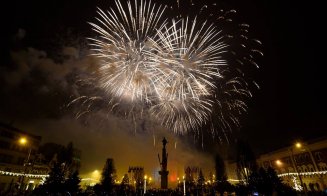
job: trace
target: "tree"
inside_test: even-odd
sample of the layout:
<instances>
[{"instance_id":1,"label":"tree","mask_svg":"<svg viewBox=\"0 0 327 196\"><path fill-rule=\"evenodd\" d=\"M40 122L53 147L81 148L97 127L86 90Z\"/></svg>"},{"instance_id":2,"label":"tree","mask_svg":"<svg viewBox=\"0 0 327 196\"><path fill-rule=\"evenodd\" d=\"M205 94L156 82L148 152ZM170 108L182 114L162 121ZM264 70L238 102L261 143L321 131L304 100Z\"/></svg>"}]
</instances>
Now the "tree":
<instances>
[{"instance_id":1,"label":"tree","mask_svg":"<svg viewBox=\"0 0 327 196\"><path fill-rule=\"evenodd\" d=\"M224 161L220 155L218 154L216 154L215 159L215 178L216 176L215 180L218 182L223 181L227 179L226 170Z\"/></svg>"},{"instance_id":2,"label":"tree","mask_svg":"<svg viewBox=\"0 0 327 196\"><path fill-rule=\"evenodd\" d=\"M72 142L69 142L66 147L64 146L63 145L58 155L58 161L62 163L64 167L65 175L67 178L79 169L79 164L76 164L76 162L74 162L74 159L78 157L74 157L76 156L74 147Z\"/></svg>"},{"instance_id":3,"label":"tree","mask_svg":"<svg viewBox=\"0 0 327 196\"><path fill-rule=\"evenodd\" d=\"M233 185L228 182L227 179L226 169L224 161L220 155L221 154L216 154L215 159L215 177L216 175L215 184L215 189L221 194L219 195L223 195L224 191L229 192L233 190Z\"/></svg>"},{"instance_id":4,"label":"tree","mask_svg":"<svg viewBox=\"0 0 327 196\"><path fill-rule=\"evenodd\" d=\"M273 168L269 167L268 168L266 172L267 172L267 178L268 178L270 183L272 184L273 192L277 192L277 195L283 195L292 196L296 196L297 194L295 190L291 187L283 183L281 179L278 176L276 172Z\"/></svg>"},{"instance_id":5,"label":"tree","mask_svg":"<svg viewBox=\"0 0 327 196\"><path fill-rule=\"evenodd\" d=\"M49 193L55 194L56 193L62 193L64 190L64 184L65 180L64 173L62 167L60 163L56 162L51 169L49 176L46 180L43 186L40 187L40 189L48 192Z\"/></svg>"},{"instance_id":6,"label":"tree","mask_svg":"<svg viewBox=\"0 0 327 196\"><path fill-rule=\"evenodd\" d=\"M114 165L114 160L110 158L109 157L106 161L105 165L102 172L101 184L103 188L103 190L110 194L113 192L114 182L116 175L115 177L116 171Z\"/></svg>"},{"instance_id":7,"label":"tree","mask_svg":"<svg viewBox=\"0 0 327 196\"><path fill-rule=\"evenodd\" d=\"M65 163L65 169L68 175L72 175L70 174L74 172L73 170L72 172L73 158L74 154L74 150L73 143L71 142L69 142L67 146L64 148L62 152L63 156L62 158L63 158L62 162Z\"/></svg>"},{"instance_id":8,"label":"tree","mask_svg":"<svg viewBox=\"0 0 327 196\"><path fill-rule=\"evenodd\" d=\"M270 167L266 169L265 169L261 167L257 172L252 172L252 173L249 178L249 184L248 186L250 190L259 192L260 194L270 196L268 195L273 195L274 191L275 192L279 195L295 195L296 192L291 190L291 188L284 184L283 184L281 180L274 169Z\"/></svg>"},{"instance_id":9,"label":"tree","mask_svg":"<svg viewBox=\"0 0 327 196\"><path fill-rule=\"evenodd\" d=\"M129 178L127 174L125 174L122 180L121 184L124 185L128 185L129 183Z\"/></svg>"},{"instance_id":10,"label":"tree","mask_svg":"<svg viewBox=\"0 0 327 196\"><path fill-rule=\"evenodd\" d=\"M199 175L197 181L198 186L202 187L204 185L205 181L205 179L202 171L200 168Z\"/></svg>"},{"instance_id":11,"label":"tree","mask_svg":"<svg viewBox=\"0 0 327 196\"><path fill-rule=\"evenodd\" d=\"M249 182L249 178L252 174L253 172L257 171L257 165L255 156L249 144L248 143L241 140L240 139L237 143L237 152L236 156L237 170L237 174L239 179L243 179L245 184L248 184Z\"/></svg>"},{"instance_id":12,"label":"tree","mask_svg":"<svg viewBox=\"0 0 327 196\"><path fill-rule=\"evenodd\" d=\"M49 175L43 186L39 187L35 194L55 193L63 193L64 191L68 191L72 193L78 193L79 189L80 178L78 176L78 168L75 167L73 159L74 153L73 143L71 141L67 146L67 147L56 144L50 143L44 145L40 152L45 154L45 157L49 159L52 157L52 159L49 164L51 168Z\"/></svg>"},{"instance_id":13,"label":"tree","mask_svg":"<svg viewBox=\"0 0 327 196\"><path fill-rule=\"evenodd\" d=\"M97 184L93 186L93 190L96 195L98 196L99 194L99 196L104 194L102 194L103 190L102 185L101 184Z\"/></svg>"},{"instance_id":14,"label":"tree","mask_svg":"<svg viewBox=\"0 0 327 196\"><path fill-rule=\"evenodd\" d=\"M129 178L127 174L126 173L123 177L123 178L119 187L119 190L117 192L118 195L130 195L131 191L131 188L129 184Z\"/></svg>"},{"instance_id":15,"label":"tree","mask_svg":"<svg viewBox=\"0 0 327 196\"><path fill-rule=\"evenodd\" d=\"M76 194L80 191L80 187L79 182L80 184L81 180L79 177L79 173L80 172L76 171L74 172L73 172L65 182L65 190L69 192L71 194Z\"/></svg>"}]
</instances>

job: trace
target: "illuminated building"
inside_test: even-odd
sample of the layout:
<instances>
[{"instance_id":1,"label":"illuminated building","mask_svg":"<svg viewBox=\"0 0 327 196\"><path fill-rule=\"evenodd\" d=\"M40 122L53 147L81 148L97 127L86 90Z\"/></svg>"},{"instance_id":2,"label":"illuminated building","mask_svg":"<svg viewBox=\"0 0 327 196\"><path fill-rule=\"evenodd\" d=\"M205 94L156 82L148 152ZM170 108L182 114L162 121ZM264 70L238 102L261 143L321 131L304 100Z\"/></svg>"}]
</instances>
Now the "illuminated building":
<instances>
[{"instance_id":1,"label":"illuminated building","mask_svg":"<svg viewBox=\"0 0 327 196\"><path fill-rule=\"evenodd\" d=\"M3 191L18 189L33 189L39 184L43 182L49 171L49 168L46 166L37 164L37 153L38 148L41 141L41 137L26 132L5 124L0 123L0 190Z\"/></svg>"},{"instance_id":2,"label":"illuminated building","mask_svg":"<svg viewBox=\"0 0 327 196\"><path fill-rule=\"evenodd\" d=\"M56 160L57 156L56 155L65 147L61 145L52 143L47 143L41 146L40 147L41 137L26 132L5 124L0 124L0 196L2 191L10 191L12 192L26 190L32 190L36 187L44 182L48 176L51 167L51 163ZM80 168L80 163L81 151L75 148L71 148L72 159L67 167L68 171L73 172ZM65 174L69 176L69 173Z\"/></svg>"},{"instance_id":3,"label":"illuminated building","mask_svg":"<svg viewBox=\"0 0 327 196\"><path fill-rule=\"evenodd\" d=\"M293 187L297 186L298 187L301 185L304 189L304 191L320 191L327 188L327 139L321 139L319 140L313 141L306 143L302 142L298 142L294 145L289 147L280 149L266 154L261 155L257 160L260 167L266 168L270 167L274 168L278 175L283 181L285 183ZM298 179L298 184L294 184L294 177Z\"/></svg>"},{"instance_id":4,"label":"illuminated building","mask_svg":"<svg viewBox=\"0 0 327 196\"><path fill-rule=\"evenodd\" d=\"M135 166L130 166L128 170L129 177L129 181L130 185L134 187L136 192L141 193L143 190L144 180L143 182L144 174L144 169L143 167Z\"/></svg>"},{"instance_id":5,"label":"illuminated building","mask_svg":"<svg viewBox=\"0 0 327 196\"><path fill-rule=\"evenodd\" d=\"M308 142L296 142L294 145L276 150L271 152L260 155L256 160L258 166L266 169L269 167L273 168L284 183L296 189L306 191L304 192L315 191L321 191L327 188L327 138L322 138ZM231 160L225 162L226 168L226 172L228 176L228 181L234 185L244 180L238 178L237 169L237 163Z\"/></svg>"},{"instance_id":6,"label":"illuminated building","mask_svg":"<svg viewBox=\"0 0 327 196\"><path fill-rule=\"evenodd\" d=\"M187 168L186 166L185 173L185 181L189 183L195 183L197 180L199 176L200 170L202 170L198 167L193 166L193 167L188 166Z\"/></svg>"}]
</instances>

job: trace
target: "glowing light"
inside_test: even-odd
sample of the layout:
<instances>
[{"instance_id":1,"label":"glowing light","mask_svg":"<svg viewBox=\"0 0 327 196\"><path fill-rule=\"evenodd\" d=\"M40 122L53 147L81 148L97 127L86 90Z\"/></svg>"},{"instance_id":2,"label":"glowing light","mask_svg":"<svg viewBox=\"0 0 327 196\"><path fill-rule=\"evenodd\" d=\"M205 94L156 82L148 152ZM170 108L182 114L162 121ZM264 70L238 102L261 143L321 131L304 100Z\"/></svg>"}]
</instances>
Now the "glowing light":
<instances>
[{"instance_id":1,"label":"glowing light","mask_svg":"<svg viewBox=\"0 0 327 196\"><path fill-rule=\"evenodd\" d=\"M46 178L50 176L46 174L34 174L26 173L28 174L14 172L4 171L0 170L0 174L2 175L15 176L23 176L31 178Z\"/></svg>"},{"instance_id":2,"label":"glowing light","mask_svg":"<svg viewBox=\"0 0 327 196\"><path fill-rule=\"evenodd\" d=\"M91 179L96 182L99 182L101 177L101 175L99 171L100 170L95 170L88 175L90 175L90 179Z\"/></svg>"},{"instance_id":3,"label":"glowing light","mask_svg":"<svg viewBox=\"0 0 327 196\"><path fill-rule=\"evenodd\" d=\"M311 176L316 175L320 176L321 175L325 175L327 174L327 170L323 170L325 171L311 172L298 172L300 173L292 172L283 173L276 175L279 177L292 176L293 178L293 179L300 175L303 176ZM245 179L239 179L241 180L235 179L227 179L227 181L234 182L238 182L245 181Z\"/></svg>"},{"instance_id":4,"label":"glowing light","mask_svg":"<svg viewBox=\"0 0 327 196\"><path fill-rule=\"evenodd\" d=\"M302 191L303 189L301 185L299 185L295 176L294 175L292 180L294 184L294 187L293 188L298 191Z\"/></svg>"},{"instance_id":5,"label":"glowing light","mask_svg":"<svg viewBox=\"0 0 327 196\"><path fill-rule=\"evenodd\" d=\"M183 176L183 195L186 195L186 185L185 176Z\"/></svg>"},{"instance_id":6,"label":"glowing light","mask_svg":"<svg viewBox=\"0 0 327 196\"><path fill-rule=\"evenodd\" d=\"M310 175L308 176L315 175L325 175L327 174L327 170L323 171L313 172L306 172L292 173L293 172L288 173L284 173L278 174L279 177L290 176L296 176L301 175L305 176Z\"/></svg>"},{"instance_id":7,"label":"glowing light","mask_svg":"<svg viewBox=\"0 0 327 196\"><path fill-rule=\"evenodd\" d=\"M19 143L22 145L26 145L28 141L26 138L27 137L23 137L19 139Z\"/></svg>"},{"instance_id":8,"label":"glowing light","mask_svg":"<svg viewBox=\"0 0 327 196\"><path fill-rule=\"evenodd\" d=\"M299 142L298 142L294 145L298 148L301 148L302 146L303 145Z\"/></svg>"},{"instance_id":9,"label":"glowing light","mask_svg":"<svg viewBox=\"0 0 327 196\"><path fill-rule=\"evenodd\" d=\"M283 163L279 160L277 160L274 162L278 165L276 166L281 166L282 164Z\"/></svg>"},{"instance_id":10,"label":"glowing light","mask_svg":"<svg viewBox=\"0 0 327 196\"><path fill-rule=\"evenodd\" d=\"M147 182L147 175L145 175L144 178L144 194L146 194L146 190Z\"/></svg>"}]
</instances>

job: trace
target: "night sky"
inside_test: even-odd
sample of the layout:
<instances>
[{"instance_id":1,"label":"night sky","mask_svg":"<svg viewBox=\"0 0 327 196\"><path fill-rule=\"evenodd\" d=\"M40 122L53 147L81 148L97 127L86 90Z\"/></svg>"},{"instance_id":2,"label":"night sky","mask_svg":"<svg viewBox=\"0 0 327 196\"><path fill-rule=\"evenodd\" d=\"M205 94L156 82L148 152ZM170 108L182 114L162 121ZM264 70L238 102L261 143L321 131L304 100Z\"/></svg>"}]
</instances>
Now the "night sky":
<instances>
[{"instance_id":1,"label":"night sky","mask_svg":"<svg viewBox=\"0 0 327 196\"><path fill-rule=\"evenodd\" d=\"M107 120L82 119L76 120L66 106L71 96L77 93L73 80L79 74L90 68L86 66L95 63L86 54L87 46L85 38L91 36L89 21L94 21L97 6L105 10L113 2L109 0L89 0L23 1L14 0L7 2L9 6L2 6L1 40L0 79L0 121L42 136L44 142L55 142L66 144L71 141L82 150L82 172L86 173L95 169L101 169L106 158L111 156L115 159L122 174L131 165L144 165L149 171L158 166L157 154L161 147L158 143L164 135L170 140L171 164L194 164L193 150L198 154L197 163L211 168L211 158L207 152L215 152L207 146L202 149L191 140L161 130L151 131L151 125L140 125L148 127L146 133L135 133L130 125L122 119L112 116ZM254 91L254 98L249 102L248 114L242 117L242 126L240 130L235 130L237 137L247 139L257 153L265 152L292 144L297 139L307 140L327 136L324 123L327 119L326 110L325 53L324 45L325 37L322 3L307 1L296 2L247 0L220 1L209 0L208 4L215 2L224 6L236 9L240 18L250 25L251 35L262 41L264 57L258 60L260 68L255 74L255 79L260 86L260 90ZM96 114L101 119L102 114Z\"/></svg>"}]
</instances>

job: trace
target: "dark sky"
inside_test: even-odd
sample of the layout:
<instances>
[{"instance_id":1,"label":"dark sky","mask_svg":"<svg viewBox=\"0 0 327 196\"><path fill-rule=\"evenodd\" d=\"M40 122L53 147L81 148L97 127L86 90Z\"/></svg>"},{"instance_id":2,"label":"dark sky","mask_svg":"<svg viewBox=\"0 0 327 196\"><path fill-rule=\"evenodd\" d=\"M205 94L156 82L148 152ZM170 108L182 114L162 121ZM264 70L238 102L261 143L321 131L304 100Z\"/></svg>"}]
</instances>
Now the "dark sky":
<instances>
[{"instance_id":1,"label":"dark sky","mask_svg":"<svg viewBox=\"0 0 327 196\"><path fill-rule=\"evenodd\" d=\"M326 130L324 124L326 117L325 111L326 107L326 97L324 91L326 84L324 80L324 69L325 65L323 53L323 43L325 39L324 32L322 28L323 21L321 5L315 1L315 3L306 1L293 3L281 1L261 3L260 16L250 16L254 22L253 29L256 24L260 32L258 36L262 37L265 47L265 56L259 76L259 82L262 88L253 102L253 109L250 113L247 125L244 129L244 134L248 134L249 138L254 137L263 142L252 143L256 146L262 146L267 149L271 149L273 145L279 146L292 144L295 140L302 139L309 139L326 136Z\"/></svg>"},{"instance_id":2,"label":"dark sky","mask_svg":"<svg viewBox=\"0 0 327 196\"><path fill-rule=\"evenodd\" d=\"M112 139L112 135L120 135L117 130L129 128L123 128L115 122L110 122L113 126L111 134L104 133L105 126L98 128L92 127L93 121L86 128L68 117L64 105L68 103L66 98L73 94L74 87L69 79L74 75L82 72L84 64L92 64L91 60L80 58L84 54L66 46L79 44L82 51L86 48L84 38L90 35L90 26L86 23L93 20L97 6L104 9L108 7L111 1L107 0L70 0L42 1L38 0L26 1L11 0L7 6L2 6L1 55L0 73L2 78L1 83L1 122L12 123L19 128L28 129L35 133L40 135L47 141L66 143L73 140L86 153L100 152L92 158L98 161L87 159L85 165L90 167L95 165L101 168L105 158L100 156L119 156L119 153L107 152L96 148L116 148L115 143L109 145L94 145L97 137L90 137L88 142L88 134L95 133L101 138L101 133ZM310 1L300 1L293 3L280 0L272 1L246 0L220 1L209 0L208 5L213 2L236 9L240 18L250 25L251 34L263 42L264 58L257 60L261 67L256 73L255 78L261 89L254 92L254 97L249 103L248 114L242 118L242 128L237 135L248 140L253 147L255 152L262 152L292 144L297 139L312 139L318 137L326 136L326 130L323 122L327 121L325 95L326 86L324 69L326 65L325 61L324 46L325 36L322 3ZM153 139L165 134L159 132L157 137L150 134L146 137L142 136L130 136L139 147L142 140L145 145L151 145ZM188 144L184 144L185 156L189 156L188 151L192 151ZM66 56L64 63L55 61L55 58ZM33 68L24 65L24 61L33 64ZM75 133L76 129L81 129L81 136ZM155 145L154 155L160 147ZM90 149L84 150L86 146L95 146ZM124 138L129 136L123 132L124 137L118 136ZM126 152L130 152L131 148L126 148ZM181 141L176 137L175 143ZM137 164L145 164L136 160ZM173 134L167 134L173 139ZM191 162L189 157L184 159ZM150 167L155 165L156 159ZM63 46L61 51L58 46ZM102 131L93 131L97 129Z\"/></svg>"}]
</instances>

